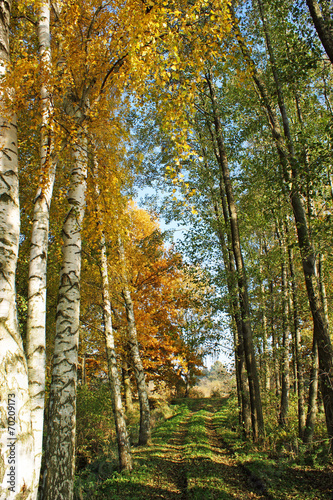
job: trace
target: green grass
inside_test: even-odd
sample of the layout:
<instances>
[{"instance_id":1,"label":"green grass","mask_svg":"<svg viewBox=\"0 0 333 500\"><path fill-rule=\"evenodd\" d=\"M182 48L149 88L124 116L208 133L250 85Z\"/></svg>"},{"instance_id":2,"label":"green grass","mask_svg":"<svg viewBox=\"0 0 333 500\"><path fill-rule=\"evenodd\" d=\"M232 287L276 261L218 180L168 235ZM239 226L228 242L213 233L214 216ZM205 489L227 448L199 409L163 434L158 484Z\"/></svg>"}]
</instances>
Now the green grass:
<instances>
[{"instance_id":1,"label":"green grass","mask_svg":"<svg viewBox=\"0 0 333 500\"><path fill-rule=\"evenodd\" d=\"M187 483L188 497L193 499L208 498L207 493L207 479L205 473L207 469L207 463L212 455L205 424L207 416L207 411L203 410L199 410L197 413L193 414L188 424L188 432L185 439L185 450L184 457L186 461L187 473Z\"/></svg>"},{"instance_id":2,"label":"green grass","mask_svg":"<svg viewBox=\"0 0 333 500\"><path fill-rule=\"evenodd\" d=\"M139 500L143 500L153 498L168 498L169 488L169 464L166 459L166 455L172 454L173 450L172 445L170 441L177 432L183 421L185 421L189 412L187 405L181 404L174 406L174 415L166 420L155 428L152 433L153 446L147 447L133 447L132 450L134 462L134 470L130 473L113 471L110 478L106 479L93 476L88 471L83 471L77 479L76 484L76 498L81 500L89 499L96 500L112 499L117 500L131 498Z\"/></svg>"},{"instance_id":3,"label":"green grass","mask_svg":"<svg viewBox=\"0 0 333 500\"><path fill-rule=\"evenodd\" d=\"M327 464L328 454L327 446L320 446L314 447L310 453L297 439L297 431L294 424L285 429L278 428L276 419L271 415L271 419L266 418L267 424L266 439L262 444L256 444L242 439L238 423L236 401L233 397L224 402L219 412L214 415L213 421L219 435L229 449L237 459L238 463L244 466L254 481L258 480L266 486L267 493L276 500L296 499L309 500L330 499L333 481L332 468Z\"/></svg>"},{"instance_id":4,"label":"green grass","mask_svg":"<svg viewBox=\"0 0 333 500\"><path fill-rule=\"evenodd\" d=\"M311 466L302 459L304 453L299 446L297 457L292 447L288 450L288 440L293 439L295 429L280 430L271 422L268 426L267 439L260 446L243 440L239 431L237 403L233 398L226 399L212 398L210 399L189 399L175 400L164 414L169 417L157 424L152 433L152 445L148 447L133 447L134 470L130 473L118 473L115 459L104 459L80 472L77 478L75 490L75 500L124 500L131 499L135 500L164 499L168 500L185 498L189 500L236 500L248 499L250 490L253 498L261 498L263 490L276 500L292 499L305 500L322 500L330 498L333 471L317 458L313 458ZM137 417L133 415L130 422L132 426L137 425Z\"/></svg>"}]
</instances>

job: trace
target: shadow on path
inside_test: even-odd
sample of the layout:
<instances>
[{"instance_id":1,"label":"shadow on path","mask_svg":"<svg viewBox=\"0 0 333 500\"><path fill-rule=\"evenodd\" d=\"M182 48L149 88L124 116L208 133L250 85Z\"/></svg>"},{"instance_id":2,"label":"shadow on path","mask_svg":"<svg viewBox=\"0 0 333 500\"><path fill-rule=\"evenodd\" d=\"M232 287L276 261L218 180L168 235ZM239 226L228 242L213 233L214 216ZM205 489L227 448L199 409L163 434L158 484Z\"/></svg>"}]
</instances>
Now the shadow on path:
<instances>
[{"instance_id":1,"label":"shadow on path","mask_svg":"<svg viewBox=\"0 0 333 500\"><path fill-rule=\"evenodd\" d=\"M133 457L136 464L133 473L116 474L103 482L93 498L100 500L148 500L152 499L179 500L274 500L263 481L253 475L247 466L238 463L230 447L223 441L223 425L215 414L223 404L223 400L216 401L210 400L177 401L180 411L153 431L153 444L148 447L138 447L133 450ZM283 477L290 489L284 497L285 488L281 486L278 499L305 498L304 493L299 497L299 487L302 483L311 492L311 480L315 476L306 477L306 471L290 470L291 477ZM308 497L312 499L331 498L320 495ZM328 492L327 486L328 476L323 489ZM274 474L280 473L277 465ZM318 479L323 477L322 472L318 473Z\"/></svg>"}]
</instances>

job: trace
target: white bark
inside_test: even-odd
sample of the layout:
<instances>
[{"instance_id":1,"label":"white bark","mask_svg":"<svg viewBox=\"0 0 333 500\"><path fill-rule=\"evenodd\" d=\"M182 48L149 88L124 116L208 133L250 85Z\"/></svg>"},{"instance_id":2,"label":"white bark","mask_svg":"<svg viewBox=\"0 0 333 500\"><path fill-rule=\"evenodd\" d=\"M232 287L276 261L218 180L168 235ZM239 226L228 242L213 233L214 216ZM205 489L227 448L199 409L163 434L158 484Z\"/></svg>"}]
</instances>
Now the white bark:
<instances>
[{"instance_id":1,"label":"white bark","mask_svg":"<svg viewBox=\"0 0 333 500\"><path fill-rule=\"evenodd\" d=\"M76 402L79 328L81 253L81 228L84 215L87 166L87 157L86 140L81 138L79 143L74 149L75 160L71 175L71 187L68 197L68 201L71 207L64 222L63 231L63 261L60 276L60 282L58 300L52 379L50 391L48 431L46 445L46 461L44 474L43 499L48 500L71 500L73 496L75 457Z\"/></svg>"},{"instance_id":2,"label":"white bark","mask_svg":"<svg viewBox=\"0 0 333 500\"><path fill-rule=\"evenodd\" d=\"M147 386L145 379L145 375L139 349L133 303L129 287L127 274L124 248L121 238L118 238L120 261L121 261L123 281L123 288L122 293L125 303L128 328L128 342L130 350L131 360L132 360L137 387L140 407L140 418L139 441L139 445L145 445L149 443L151 439L150 418L150 411Z\"/></svg>"},{"instance_id":3,"label":"white bark","mask_svg":"<svg viewBox=\"0 0 333 500\"><path fill-rule=\"evenodd\" d=\"M30 421L30 414L27 366L21 338L19 333L16 308L15 279L19 239L20 223L17 160L17 145L15 117L9 123L0 118L0 219L0 366L1 400L0 407L1 419L0 496L1 500L18 498L19 492L22 488L29 489L34 475L34 469L32 460L33 444ZM10 398L15 400L15 433L16 441L13 451L15 450L15 483L12 491L8 491L8 474L10 470L9 457L10 448L8 446L10 438L7 405L9 396L13 394Z\"/></svg>"},{"instance_id":4,"label":"white bark","mask_svg":"<svg viewBox=\"0 0 333 500\"><path fill-rule=\"evenodd\" d=\"M132 462L130 446L125 417L121 396L121 388L118 371L114 337L112 323L112 313L109 289L109 283L108 262L105 237L104 232L101 232L101 240L100 269L102 281L103 312L104 326L104 333L108 367L108 374L111 393L113 412L114 416L118 447L119 464L121 470L132 470ZM100 192L98 182L96 177L95 182L96 204L99 222L102 227L104 222L99 204Z\"/></svg>"},{"instance_id":5,"label":"white bark","mask_svg":"<svg viewBox=\"0 0 333 500\"><path fill-rule=\"evenodd\" d=\"M27 364L18 327L16 306L15 275L17 260L20 230L17 140L17 133L15 116L8 117L2 95L0 95L0 385L0 413L1 417L0 432L0 496L1 500L9 500L23 498L22 492L26 492L24 498L31 500L31 486L34 475L33 460L33 441L31 431ZM0 78L6 76L6 66L9 61L9 30L11 2L0 0ZM11 422L9 418L11 412L16 421ZM9 414L8 402L13 402L12 407Z\"/></svg>"},{"instance_id":6,"label":"white bark","mask_svg":"<svg viewBox=\"0 0 333 500\"><path fill-rule=\"evenodd\" d=\"M114 338L112 325L111 308L109 293L108 263L107 259L105 238L103 233L101 244L101 268L103 299L104 328L106 348L108 364L108 370L112 399L112 403L114 414L117 438L120 469L132 470L132 463L131 454L127 429L122 402L121 395L120 382L118 372Z\"/></svg>"},{"instance_id":7,"label":"white bark","mask_svg":"<svg viewBox=\"0 0 333 500\"><path fill-rule=\"evenodd\" d=\"M40 179L35 201L30 253L28 293L27 342L27 354L29 377L29 386L31 401L31 414L32 428L34 436L35 470L34 498L37 498L42 452L44 409L45 383L45 336L46 314L46 279L49 225L49 212L55 176L56 163L52 155L51 116L51 104L50 97L47 87L49 77L51 60L50 45L50 8L49 1L44 1L40 8L38 29L39 47L42 70L41 102L42 108L40 161Z\"/></svg>"}]
</instances>

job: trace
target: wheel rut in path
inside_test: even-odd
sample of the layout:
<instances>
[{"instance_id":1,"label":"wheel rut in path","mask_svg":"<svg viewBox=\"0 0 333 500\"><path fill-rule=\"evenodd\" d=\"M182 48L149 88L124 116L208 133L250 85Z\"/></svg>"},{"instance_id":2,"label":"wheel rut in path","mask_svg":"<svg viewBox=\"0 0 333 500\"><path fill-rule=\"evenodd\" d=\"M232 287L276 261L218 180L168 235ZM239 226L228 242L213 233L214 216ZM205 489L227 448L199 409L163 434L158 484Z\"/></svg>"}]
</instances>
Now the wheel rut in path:
<instances>
[{"instance_id":1,"label":"wheel rut in path","mask_svg":"<svg viewBox=\"0 0 333 500\"><path fill-rule=\"evenodd\" d=\"M158 429L153 441L153 445L143 449L138 449L135 454L138 461L143 468L147 466L150 472L146 475L145 492L140 492L135 496L141 500L155 499L166 500L270 500L263 485L247 472L246 468L238 464L218 433L213 422L214 412L208 411L200 404L192 405L190 411L175 425L170 425L170 435L166 440L165 428L158 434ZM176 415L169 420L178 417Z\"/></svg>"},{"instance_id":2,"label":"wheel rut in path","mask_svg":"<svg viewBox=\"0 0 333 500\"><path fill-rule=\"evenodd\" d=\"M222 438L217 434L216 429L212 421L212 414L209 413L206 417L205 422L206 431L210 450L209 456L194 459L197 463L193 472L198 471L197 477L193 476L189 481L189 485L188 498L207 500L219 499L224 500L230 499L245 500L267 500L271 498L267 493L264 486L261 482L250 476L242 465L237 464L237 462L225 445Z\"/></svg>"},{"instance_id":3,"label":"wheel rut in path","mask_svg":"<svg viewBox=\"0 0 333 500\"><path fill-rule=\"evenodd\" d=\"M185 441L188 431L188 423L192 416L193 412L189 412L184 419L179 422L177 426L170 431L170 436L166 441L164 435L161 443L158 438L153 441L153 445L144 449L138 449L135 455L141 464L149 463L153 464L148 487L151 487L151 493L147 492L146 499L184 500L188 500L187 489L187 462L185 456Z\"/></svg>"},{"instance_id":4,"label":"wheel rut in path","mask_svg":"<svg viewBox=\"0 0 333 500\"><path fill-rule=\"evenodd\" d=\"M184 442L188 431L187 427L193 413L191 412L183 422L179 426L177 430L173 435L168 442L170 453L169 461L170 469L170 475L169 477L171 481L175 486L175 492L177 496L174 497L181 500L188 500L187 489L188 485L187 478L187 466L184 448L185 444Z\"/></svg>"}]
</instances>

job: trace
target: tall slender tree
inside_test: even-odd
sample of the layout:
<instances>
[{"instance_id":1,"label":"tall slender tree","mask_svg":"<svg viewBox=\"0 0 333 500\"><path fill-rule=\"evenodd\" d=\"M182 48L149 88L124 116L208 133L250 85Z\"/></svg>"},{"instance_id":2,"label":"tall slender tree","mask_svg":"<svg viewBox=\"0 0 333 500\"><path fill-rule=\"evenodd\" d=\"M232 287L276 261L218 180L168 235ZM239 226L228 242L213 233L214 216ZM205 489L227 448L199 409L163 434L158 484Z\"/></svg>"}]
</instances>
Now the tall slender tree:
<instances>
[{"instance_id":1,"label":"tall slender tree","mask_svg":"<svg viewBox=\"0 0 333 500\"><path fill-rule=\"evenodd\" d=\"M242 330L244 346L246 367L249 383L253 436L255 440L262 437L264 433L264 424L259 381L256 363L251 326L247 282L243 258L241 250L238 221L237 216L237 210L234 198L227 157L223 137L222 127L218 109L214 84L211 77L210 71L206 77L212 107L213 119L218 150L218 159L222 174L228 205L232 245L237 272L239 298L242 321Z\"/></svg>"},{"instance_id":2,"label":"tall slender tree","mask_svg":"<svg viewBox=\"0 0 333 500\"><path fill-rule=\"evenodd\" d=\"M132 470L132 460L129 439L121 395L121 389L119 376L112 321L111 298L110 300L108 261L106 240L104 230L105 221L103 219L100 203L101 194L98 182L98 171L96 159L94 161L94 172L93 181L95 185L97 222L99 228L100 242L100 270L102 282L103 315L104 325L104 334L107 358L109 380L117 438L118 448L119 464L121 470Z\"/></svg>"},{"instance_id":3,"label":"tall slender tree","mask_svg":"<svg viewBox=\"0 0 333 500\"><path fill-rule=\"evenodd\" d=\"M34 439L31 421L28 370L27 361L17 319L15 279L20 232L17 134L16 115L6 102L4 89L2 87L0 101L0 231L1 236L0 243L0 338L1 424L1 463L0 467L1 477L0 494L1 498L18 499L24 491L26 498L32 499L36 498L35 485L39 470L34 471ZM2 80L6 78L10 62L9 36L12 1L0 1L0 72ZM14 471L11 467L10 454L15 457ZM12 90L7 90L13 103L15 97ZM15 473L9 476L11 471Z\"/></svg>"},{"instance_id":4,"label":"tall slender tree","mask_svg":"<svg viewBox=\"0 0 333 500\"><path fill-rule=\"evenodd\" d=\"M318 344L320 375L320 385L324 403L327 429L330 440L333 440L333 386L332 382L333 364L333 351L329 333L329 327L326 322L316 275L316 253L310 233L305 209L301 194L301 181L299 169L299 160L296 155L284 94L277 66L273 48L262 2L258 1L262 21L265 40L270 61L275 89L277 94L279 112L283 126L281 131L280 123L275 111L275 105L265 83L260 74L240 33L234 12L230 10L234 21L235 32L244 58L249 66L254 83L256 87L269 124L280 162L285 190L290 198L298 239L298 243L302 259L302 266L309 304L313 319L314 329L314 336Z\"/></svg>"},{"instance_id":5,"label":"tall slender tree","mask_svg":"<svg viewBox=\"0 0 333 500\"><path fill-rule=\"evenodd\" d=\"M150 416L150 411L147 386L146 384L145 375L139 350L139 349L133 303L129 287L128 278L126 267L125 253L123 243L121 237L119 236L118 240L122 279L123 284L122 295L124 299L127 320L128 332L128 342L138 393L140 408L140 418L139 441L139 445L145 445L149 443L151 439Z\"/></svg>"},{"instance_id":6,"label":"tall slender tree","mask_svg":"<svg viewBox=\"0 0 333 500\"><path fill-rule=\"evenodd\" d=\"M51 77L50 11L50 3L46 1L41 4L38 14L38 33L40 61L42 75L41 98L41 118L40 178L35 200L30 252L28 298L27 325L27 351L29 375L29 382L32 410L32 424L35 436L35 469L36 473L34 491L38 491L39 477L39 471L41 466L43 433L45 382L45 374L46 366L45 362L46 326L46 276L49 230L49 213L55 177L56 164L57 160L54 151L52 128L52 107L50 91L48 90Z\"/></svg>"},{"instance_id":7,"label":"tall slender tree","mask_svg":"<svg viewBox=\"0 0 333 500\"><path fill-rule=\"evenodd\" d=\"M319 0L319 2L315 0L305 0L308 7L315 27L318 35L327 54L332 64L333 64L333 34L332 21L333 11L332 6L330 1L324 0Z\"/></svg>"},{"instance_id":8,"label":"tall slender tree","mask_svg":"<svg viewBox=\"0 0 333 500\"><path fill-rule=\"evenodd\" d=\"M57 312L56 331L52 375L49 400L49 415L42 497L46 500L63 498L68 499L73 498L73 494L75 463L75 429L79 328L80 304L81 242L81 231L85 208L85 196L87 169L87 140L83 132L78 137L77 143L73 145L73 162L70 189L68 195L69 211L65 219L62 234L64 243L62 250L63 259L60 277Z\"/></svg>"}]
</instances>

